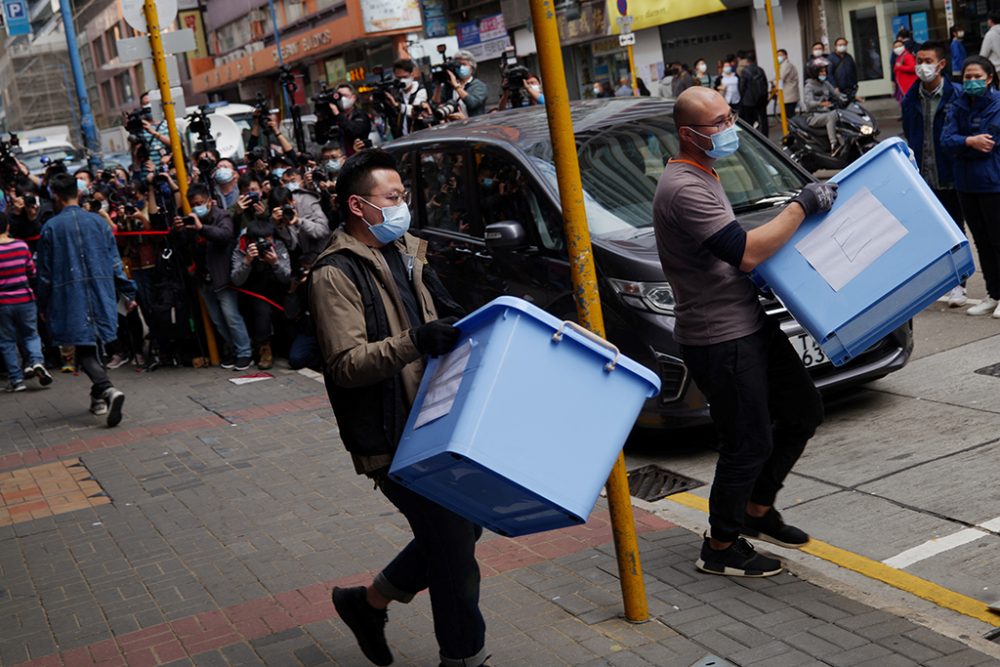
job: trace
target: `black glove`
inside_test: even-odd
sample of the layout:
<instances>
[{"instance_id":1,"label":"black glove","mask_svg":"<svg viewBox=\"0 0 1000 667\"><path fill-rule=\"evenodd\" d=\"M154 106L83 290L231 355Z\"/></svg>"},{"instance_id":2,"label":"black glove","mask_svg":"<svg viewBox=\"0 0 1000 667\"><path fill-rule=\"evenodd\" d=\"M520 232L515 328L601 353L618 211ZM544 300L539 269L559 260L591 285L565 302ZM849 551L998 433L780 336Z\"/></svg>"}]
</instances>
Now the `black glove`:
<instances>
[{"instance_id":1,"label":"black glove","mask_svg":"<svg viewBox=\"0 0 1000 667\"><path fill-rule=\"evenodd\" d=\"M429 322L411 330L410 335L415 345L420 353L436 357L449 352L457 342L460 336L460 331L452 325L458 321L458 317L448 317Z\"/></svg>"},{"instance_id":2,"label":"black glove","mask_svg":"<svg viewBox=\"0 0 1000 667\"><path fill-rule=\"evenodd\" d=\"M838 184L834 183L808 183L791 201L798 204L803 208L806 218L816 213L828 211L832 207L837 195Z\"/></svg>"}]
</instances>

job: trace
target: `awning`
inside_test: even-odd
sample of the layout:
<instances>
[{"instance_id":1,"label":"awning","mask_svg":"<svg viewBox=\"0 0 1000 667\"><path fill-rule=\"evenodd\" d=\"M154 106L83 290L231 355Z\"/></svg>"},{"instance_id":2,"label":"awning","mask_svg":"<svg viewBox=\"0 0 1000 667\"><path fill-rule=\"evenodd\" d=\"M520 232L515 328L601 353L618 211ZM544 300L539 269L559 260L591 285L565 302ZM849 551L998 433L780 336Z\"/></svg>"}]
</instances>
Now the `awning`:
<instances>
[{"instance_id":1,"label":"awning","mask_svg":"<svg viewBox=\"0 0 1000 667\"><path fill-rule=\"evenodd\" d=\"M728 6L721 0L631 0L627 5L627 14L633 18L631 29L635 31L726 10ZM619 34L621 30L617 20L621 15L618 7L627 0L606 0L611 34Z\"/></svg>"}]
</instances>

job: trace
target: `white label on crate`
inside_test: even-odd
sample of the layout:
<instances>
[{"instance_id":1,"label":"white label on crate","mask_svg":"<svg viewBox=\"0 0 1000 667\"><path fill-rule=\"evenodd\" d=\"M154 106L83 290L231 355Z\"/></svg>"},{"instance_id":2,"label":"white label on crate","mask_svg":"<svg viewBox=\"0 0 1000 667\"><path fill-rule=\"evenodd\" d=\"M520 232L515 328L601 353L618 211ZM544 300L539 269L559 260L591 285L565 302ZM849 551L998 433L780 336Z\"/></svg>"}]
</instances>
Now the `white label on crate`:
<instances>
[{"instance_id":1,"label":"white label on crate","mask_svg":"<svg viewBox=\"0 0 1000 667\"><path fill-rule=\"evenodd\" d=\"M473 345L470 339L441 358L429 383L419 412L413 426L416 429L448 414L452 409L460 387L464 372L470 360Z\"/></svg>"},{"instance_id":2,"label":"white label on crate","mask_svg":"<svg viewBox=\"0 0 1000 667\"><path fill-rule=\"evenodd\" d=\"M866 187L862 187L857 193L828 216L823 222L796 244L796 248L810 264L835 291L840 290L883 255L909 232Z\"/></svg>"}]
</instances>

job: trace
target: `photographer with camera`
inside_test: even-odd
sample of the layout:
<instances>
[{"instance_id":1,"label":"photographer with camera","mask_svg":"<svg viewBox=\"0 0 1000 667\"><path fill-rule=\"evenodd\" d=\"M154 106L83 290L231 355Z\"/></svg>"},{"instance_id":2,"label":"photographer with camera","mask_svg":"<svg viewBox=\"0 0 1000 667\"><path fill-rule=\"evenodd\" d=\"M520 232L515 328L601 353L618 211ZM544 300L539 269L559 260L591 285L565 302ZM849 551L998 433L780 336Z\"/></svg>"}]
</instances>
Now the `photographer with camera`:
<instances>
[{"instance_id":1,"label":"photographer with camera","mask_svg":"<svg viewBox=\"0 0 1000 667\"><path fill-rule=\"evenodd\" d=\"M251 171L247 171L239 177L238 182L239 196L232 210L233 222L237 230L245 229L254 218L266 218L270 215L261 181L257 174Z\"/></svg>"},{"instance_id":2,"label":"photographer with camera","mask_svg":"<svg viewBox=\"0 0 1000 667\"><path fill-rule=\"evenodd\" d=\"M372 122L368 115L357 106L357 93L352 85L348 83L341 83L336 89L329 104L335 126L339 131L342 146L347 156L353 155L358 150L356 142L360 141L365 147L369 146L369 138L372 128Z\"/></svg>"},{"instance_id":3,"label":"photographer with camera","mask_svg":"<svg viewBox=\"0 0 1000 667\"><path fill-rule=\"evenodd\" d=\"M452 90L448 100L464 109L464 114L471 118L485 113L488 93L486 84L475 76L477 65L475 58L469 51L462 50L457 52L452 61L445 62L445 70L447 78L447 85ZM442 103L445 92L445 85L439 85L435 92L433 101L435 105Z\"/></svg>"},{"instance_id":4,"label":"photographer with camera","mask_svg":"<svg viewBox=\"0 0 1000 667\"><path fill-rule=\"evenodd\" d=\"M141 125L135 128L139 130L138 134L144 140L154 167L159 169L161 160L161 151L170 152L171 146L166 120L162 120L154 126L153 121L152 107L150 103L149 91L146 91L140 98L139 118ZM126 113L126 121L131 117Z\"/></svg>"},{"instance_id":5,"label":"photographer with camera","mask_svg":"<svg viewBox=\"0 0 1000 667\"><path fill-rule=\"evenodd\" d=\"M273 356L271 348L273 307L272 303L282 303L291 278L291 264L288 252L283 242L275 236L275 225L268 218L254 218L243 232L232 254L230 280L243 290L242 301L249 315L251 335L254 347L258 352L258 369L269 370L273 364Z\"/></svg>"},{"instance_id":6,"label":"photographer with camera","mask_svg":"<svg viewBox=\"0 0 1000 667\"><path fill-rule=\"evenodd\" d=\"M259 147L267 151L268 155L275 154L295 155L295 148L289 139L281 133L279 118L279 110L268 108L266 101L260 94L254 110L254 122L252 126L247 148L250 152Z\"/></svg>"},{"instance_id":7,"label":"photographer with camera","mask_svg":"<svg viewBox=\"0 0 1000 667\"><path fill-rule=\"evenodd\" d=\"M392 132L394 137L405 136L415 129L414 125L419 122L419 114L428 98L427 89L423 86L419 77L419 70L411 59L400 59L392 66L395 79L400 85L399 93L402 99L398 99L392 91L383 91L383 95L388 104L396 110L395 117L389 119Z\"/></svg>"},{"instance_id":8,"label":"photographer with camera","mask_svg":"<svg viewBox=\"0 0 1000 667\"><path fill-rule=\"evenodd\" d=\"M314 193L300 189L294 189L297 183L293 180L286 185L274 188L269 197L269 205L271 209L271 219L279 236L296 258L296 267L300 264L300 260L312 261L325 248L331 233L329 222L323 212L318 196Z\"/></svg>"},{"instance_id":9,"label":"photographer with camera","mask_svg":"<svg viewBox=\"0 0 1000 667\"><path fill-rule=\"evenodd\" d=\"M8 225L8 232L11 237L24 240L37 236L45 222L54 215L51 202L39 196L37 187L31 181L23 181L13 190L14 196L8 200L8 204L5 214Z\"/></svg>"},{"instance_id":10,"label":"photographer with camera","mask_svg":"<svg viewBox=\"0 0 1000 667\"><path fill-rule=\"evenodd\" d=\"M193 183L186 193L194 214L183 217L176 216L173 221L173 227L193 252L196 275L199 289L203 297L210 317L217 330L229 347L222 363L223 368L241 371L248 369L252 362L252 351L249 336L238 306L237 292L229 289L232 251L236 244L236 236L231 218L227 211L216 205L207 187L199 183Z\"/></svg>"}]
</instances>

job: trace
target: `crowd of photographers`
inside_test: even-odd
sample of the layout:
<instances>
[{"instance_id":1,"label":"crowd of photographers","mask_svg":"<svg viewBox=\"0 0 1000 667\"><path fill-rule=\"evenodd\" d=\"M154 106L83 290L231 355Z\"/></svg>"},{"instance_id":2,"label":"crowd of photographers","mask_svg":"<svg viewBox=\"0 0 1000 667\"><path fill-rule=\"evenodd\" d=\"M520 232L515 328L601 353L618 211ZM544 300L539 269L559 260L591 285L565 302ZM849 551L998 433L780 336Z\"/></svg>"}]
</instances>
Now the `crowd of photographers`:
<instances>
[{"instance_id":1,"label":"crowd of photographers","mask_svg":"<svg viewBox=\"0 0 1000 667\"><path fill-rule=\"evenodd\" d=\"M202 109L186 119L197 150L186 159L187 198L192 214L185 215L166 122L154 123L148 95L143 95L140 108L124 117L129 137L131 162L75 170L80 207L100 217L115 234L126 275L135 283L137 308L123 301L119 305L118 339L104 345L104 360L110 369L132 364L139 370L176 365L202 365L210 355L202 325L202 310L212 322L224 368L247 370L254 362L261 371L270 368L276 355L286 356L292 368L319 367L320 361L303 294L309 268L340 221L335 209L334 188L342 160L367 146L428 127L505 108L544 104L540 81L512 58L503 64L503 90L495 109L486 108L490 92L476 74L476 60L466 51L424 72L408 59L395 62L391 75L380 72L376 83L360 91L345 83L312 98L316 118L315 137L321 147L314 155L305 151L301 136L285 137L276 111L260 99L241 163L223 157L214 149L209 119ZM17 158L16 137L0 144L0 240L20 240L33 252L44 224L56 213L48 184L68 169L62 161L49 163L43 175L32 174ZM71 373L79 368L73 348L44 345L47 364ZM49 343L44 320L37 323L41 341ZM24 366L34 356L19 342ZM20 392L24 383L12 381L7 390ZM296 121L294 135L303 132Z\"/></svg>"}]
</instances>

